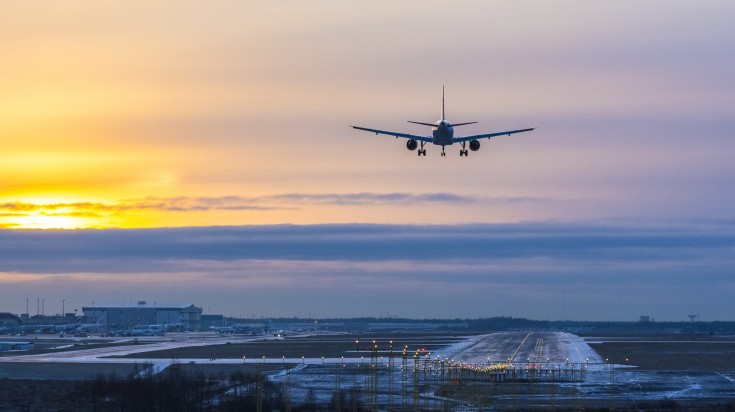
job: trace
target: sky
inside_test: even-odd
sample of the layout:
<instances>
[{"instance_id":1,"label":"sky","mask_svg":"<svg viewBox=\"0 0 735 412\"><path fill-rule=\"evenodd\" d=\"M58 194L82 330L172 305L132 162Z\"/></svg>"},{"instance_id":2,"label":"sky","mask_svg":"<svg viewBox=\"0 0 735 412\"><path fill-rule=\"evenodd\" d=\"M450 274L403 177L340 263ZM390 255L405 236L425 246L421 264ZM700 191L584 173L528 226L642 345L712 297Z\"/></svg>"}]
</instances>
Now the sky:
<instances>
[{"instance_id":1,"label":"sky","mask_svg":"<svg viewBox=\"0 0 735 412\"><path fill-rule=\"evenodd\" d=\"M732 17L735 7L730 1L560 2L511 1L406 2L175 2L72 1L57 3L5 2L0 8L0 143L0 310L25 313L25 299L67 300L72 307L105 301L191 302L227 315L372 315L454 317L513 315L544 319L635 320L642 314L663 320L686 320L686 313L701 312L703 319L732 319L732 273L735 251L732 235L735 173L732 106L735 89ZM457 135L536 127L532 132L482 141L482 149L462 158L453 145L442 159L438 148L429 145L425 159L405 149L405 141L353 130L349 124L426 135L430 129L406 121L434 122L440 117L442 85L446 88L446 118L452 122L479 122L457 129ZM319 243L334 230L354 244L348 254L339 243ZM102 248L130 240L147 245L148 249ZM509 245L520 248L515 259L495 254ZM596 244L598 232L611 233L610 243ZM252 237L261 241L230 244L231 238ZM517 232L531 233L525 243L516 240ZM311 244L327 249L310 257ZM212 246L232 253L209 254ZM415 246L396 241L406 235ZM63 254L52 246L64 241Z\"/></svg>"}]
</instances>

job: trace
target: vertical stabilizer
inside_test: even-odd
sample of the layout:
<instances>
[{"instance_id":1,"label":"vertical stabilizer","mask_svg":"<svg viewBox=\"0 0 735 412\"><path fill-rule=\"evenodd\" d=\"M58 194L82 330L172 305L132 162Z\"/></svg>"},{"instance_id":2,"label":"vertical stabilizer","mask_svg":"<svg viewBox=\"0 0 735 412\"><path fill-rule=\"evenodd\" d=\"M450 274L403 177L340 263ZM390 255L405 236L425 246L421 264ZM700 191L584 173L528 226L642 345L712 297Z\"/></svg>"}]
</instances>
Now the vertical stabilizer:
<instances>
[{"instance_id":1,"label":"vertical stabilizer","mask_svg":"<svg viewBox=\"0 0 735 412\"><path fill-rule=\"evenodd\" d=\"M442 87L442 105L441 116L441 120L445 120L445 113L444 96L444 84Z\"/></svg>"}]
</instances>

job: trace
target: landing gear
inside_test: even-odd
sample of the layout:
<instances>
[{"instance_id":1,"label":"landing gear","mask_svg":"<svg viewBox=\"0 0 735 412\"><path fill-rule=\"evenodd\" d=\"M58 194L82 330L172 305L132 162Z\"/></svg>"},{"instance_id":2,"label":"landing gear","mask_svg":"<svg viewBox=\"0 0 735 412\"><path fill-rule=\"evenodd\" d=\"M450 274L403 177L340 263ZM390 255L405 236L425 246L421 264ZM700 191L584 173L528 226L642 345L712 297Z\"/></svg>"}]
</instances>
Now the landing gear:
<instances>
[{"instance_id":1,"label":"landing gear","mask_svg":"<svg viewBox=\"0 0 735 412\"><path fill-rule=\"evenodd\" d=\"M442 148L441 156L444 157L446 156L445 149L445 148L443 145Z\"/></svg>"},{"instance_id":2,"label":"landing gear","mask_svg":"<svg viewBox=\"0 0 735 412\"><path fill-rule=\"evenodd\" d=\"M462 148L461 150L460 148L460 157L465 156L465 157L468 156L468 150L466 150L465 145L466 147L466 142L461 142Z\"/></svg>"},{"instance_id":3,"label":"landing gear","mask_svg":"<svg viewBox=\"0 0 735 412\"><path fill-rule=\"evenodd\" d=\"M420 148L418 151L418 156L426 156L426 151L424 148L424 146L426 142L422 141L420 143Z\"/></svg>"}]
</instances>

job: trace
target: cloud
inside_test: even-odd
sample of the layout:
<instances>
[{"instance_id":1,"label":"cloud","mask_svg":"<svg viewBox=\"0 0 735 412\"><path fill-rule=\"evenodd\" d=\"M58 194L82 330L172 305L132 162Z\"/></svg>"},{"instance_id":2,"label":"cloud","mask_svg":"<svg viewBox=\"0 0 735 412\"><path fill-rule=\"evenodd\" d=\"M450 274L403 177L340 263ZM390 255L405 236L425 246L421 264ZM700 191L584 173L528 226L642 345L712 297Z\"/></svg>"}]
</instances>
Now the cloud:
<instances>
[{"instance_id":1,"label":"cloud","mask_svg":"<svg viewBox=\"0 0 735 412\"><path fill-rule=\"evenodd\" d=\"M650 314L659 319L676 319L689 310L706 311L712 319L728 319L732 312L725 303L735 291L735 221L698 221L644 225L612 223L535 223L425 226L348 224L296 226L290 225L154 229L50 231L24 230L0 230L0 300L23 304L22 296L44 293L112 301L137 297L161 301L191 301L201 305L216 304L232 314L251 306L268 316L311 310L326 316L379 315L377 309L407 316L436 316L441 317L503 315L562 318L562 295L566 295L568 309L577 311L576 319L636 319L641 314Z\"/></svg>"},{"instance_id":2,"label":"cloud","mask_svg":"<svg viewBox=\"0 0 735 412\"><path fill-rule=\"evenodd\" d=\"M225 196L223 197L148 197L140 199L129 199L123 200L112 206L113 210L125 211L144 210L154 210L176 212L201 211L212 210L266 210L275 209L272 207L259 205L251 199L237 196Z\"/></svg>"},{"instance_id":3,"label":"cloud","mask_svg":"<svg viewBox=\"0 0 735 412\"><path fill-rule=\"evenodd\" d=\"M293 193L255 198L258 200L268 202L276 202L285 201L300 204L320 204L343 205L405 205L427 203L473 203L488 200L499 202L531 201L536 199L528 198L499 198L489 199L446 192L417 194L405 193L374 193L363 192L357 193L336 194L332 193L326 194L315 194Z\"/></svg>"},{"instance_id":4,"label":"cloud","mask_svg":"<svg viewBox=\"0 0 735 412\"><path fill-rule=\"evenodd\" d=\"M69 263L71 269L82 262L103 262L116 259L153 261L194 260L232 261L236 260L377 261L465 261L509 259L537 259L572 260L576 262L637 262L664 261L686 263L703 255L714 257L719 253L729 256L735 243L735 227L725 222L717 228L692 225L688 227L629 226L573 223L528 223L522 224L433 225L381 225L357 224L296 226L290 225L170 228L152 229L53 231L0 231L0 270L23 270L22 266L48 264L60 272Z\"/></svg>"},{"instance_id":5,"label":"cloud","mask_svg":"<svg viewBox=\"0 0 735 412\"><path fill-rule=\"evenodd\" d=\"M172 197L168 198L150 197L138 199L127 199L112 203L92 202L35 203L25 202L12 202L0 204L0 210L26 212L70 210L94 212L105 212L110 213L140 210L181 211L218 210L256 210L268 208L247 203L247 199L234 196L226 197L201 197L197 198L183 197Z\"/></svg>"},{"instance_id":6,"label":"cloud","mask_svg":"<svg viewBox=\"0 0 735 412\"><path fill-rule=\"evenodd\" d=\"M432 203L448 203L455 204L485 202L492 203L515 203L544 201L540 198L525 197L484 198L445 192L412 194L413 193L379 193L361 192L355 193L288 193L265 196L250 197L236 196L206 197L158 197L152 196L141 198L124 199L116 202L105 203L101 202L68 202L52 203L8 202L0 204L0 216L11 216L36 212L55 212L60 215L72 215L76 212L78 216L149 210L172 212L215 211L219 210L252 211L296 208L307 205L330 205L349 206L410 205Z\"/></svg>"}]
</instances>

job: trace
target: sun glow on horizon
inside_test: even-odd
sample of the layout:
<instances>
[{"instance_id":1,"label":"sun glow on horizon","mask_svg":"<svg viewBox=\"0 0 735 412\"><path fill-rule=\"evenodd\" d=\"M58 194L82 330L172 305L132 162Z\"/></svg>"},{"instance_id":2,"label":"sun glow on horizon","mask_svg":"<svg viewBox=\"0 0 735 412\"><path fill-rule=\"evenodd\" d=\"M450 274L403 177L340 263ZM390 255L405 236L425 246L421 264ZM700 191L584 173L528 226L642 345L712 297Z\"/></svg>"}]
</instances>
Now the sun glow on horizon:
<instances>
[{"instance_id":1,"label":"sun glow on horizon","mask_svg":"<svg viewBox=\"0 0 735 412\"><path fill-rule=\"evenodd\" d=\"M0 216L2 227L10 229L85 229L97 227L100 216L80 211L76 203L68 199L53 199L44 198L40 199L25 199L24 201L6 202L2 203L3 212Z\"/></svg>"},{"instance_id":2,"label":"sun glow on horizon","mask_svg":"<svg viewBox=\"0 0 735 412\"><path fill-rule=\"evenodd\" d=\"M228 224L253 224L258 222L244 216L243 212L248 213L250 208L246 206L244 211L237 210L239 206L226 204L217 206L217 202L233 202L229 197L201 198L173 197L151 197L124 199L115 201L61 198L32 198L24 197L20 199L0 199L0 228L11 230L39 229L44 230L62 229L67 230L82 229L121 229L163 227L206 226L222 224L223 219ZM226 210L232 207L236 210Z\"/></svg>"},{"instance_id":3,"label":"sun glow on horizon","mask_svg":"<svg viewBox=\"0 0 735 412\"><path fill-rule=\"evenodd\" d=\"M16 229L77 229L90 228L87 219L83 218L68 216L61 214L56 214L52 215L41 212L42 213L35 213L24 216L20 216L13 219L11 228Z\"/></svg>"}]
</instances>

